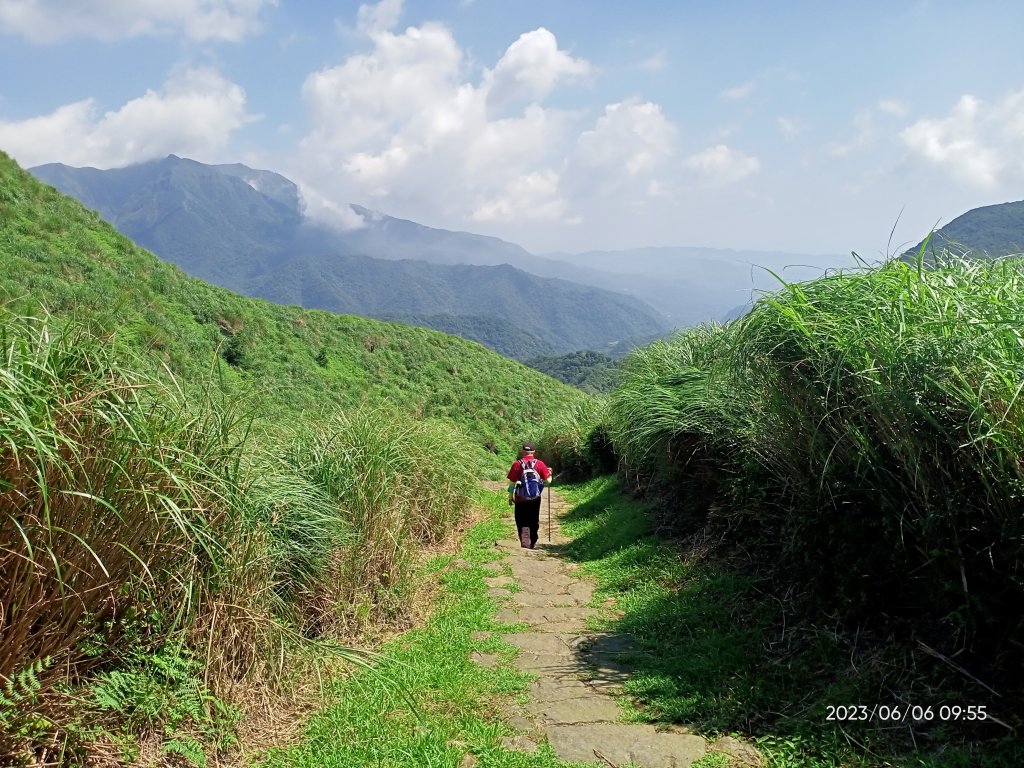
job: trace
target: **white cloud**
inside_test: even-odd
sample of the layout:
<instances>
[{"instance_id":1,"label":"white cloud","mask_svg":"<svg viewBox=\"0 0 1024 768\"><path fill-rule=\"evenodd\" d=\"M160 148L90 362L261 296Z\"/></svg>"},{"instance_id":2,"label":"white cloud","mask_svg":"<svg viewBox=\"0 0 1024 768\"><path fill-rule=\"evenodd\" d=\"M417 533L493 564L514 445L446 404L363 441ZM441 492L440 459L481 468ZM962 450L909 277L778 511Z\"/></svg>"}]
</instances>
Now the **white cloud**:
<instances>
[{"instance_id":1,"label":"white cloud","mask_svg":"<svg viewBox=\"0 0 1024 768\"><path fill-rule=\"evenodd\" d=\"M315 128L305 141L306 147L330 154L358 149L364 151L404 128L429 129L421 140L428 143L436 129L443 133L448 121L445 116L457 116L466 110L459 102L459 81L462 53L448 29L438 24L429 23L419 27L411 27L401 34L378 32L373 36L374 50L370 53L350 56L342 65L326 68L307 76L302 91Z\"/></svg>"},{"instance_id":2,"label":"white cloud","mask_svg":"<svg viewBox=\"0 0 1024 768\"><path fill-rule=\"evenodd\" d=\"M499 197L482 202L471 214L471 218L476 221L515 220L551 221L560 219L566 211L566 201L559 195L559 176L553 171L547 170L523 175L513 179Z\"/></svg>"},{"instance_id":3,"label":"white cloud","mask_svg":"<svg viewBox=\"0 0 1024 768\"><path fill-rule=\"evenodd\" d=\"M357 30L372 35L391 30L397 24L401 14L403 4L402 0L381 0L377 5L360 5L357 14Z\"/></svg>"},{"instance_id":4,"label":"white cloud","mask_svg":"<svg viewBox=\"0 0 1024 768\"><path fill-rule=\"evenodd\" d=\"M720 94L720 98L729 101L733 101L745 99L751 95L754 89L754 80L749 80L737 86L724 90Z\"/></svg>"},{"instance_id":5,"label":"white cloud","mask_svg":"<svg viewBox=\"0 0 1024 768\"><path fill-rule=\"evenodd\" d=\"M955 179L981 187L991 188L1003 184L1018 184L1024 180L1024 91L1017 91L990 106L973 95L962 96L949 115L943 118L928 118L920 120L903 130L900 136L911 153L929 164L947 171Z\"/></svg>"},{"instance_id":6,"label":"white cloud","mask_svg":"<svg viewBox=\"0 0 1024 768\"><path fill-rule=\"evenodd\" d=\"M591 73L588 61L571 57L568 53L559 49L555 36L543 27L523 34L511 44L493 69L485 73L483 83L489 106L499 106L511 101L525 100L532 103L540 102L561 83L574 81Z\"/></svg>"},{"instance_id":7,"label":"white cloud","mask_svg":"<svg viewBox=\"0 0 1024 768\"><path fill-rule=\"evenodd\" d=\"M666 54L664 50L660 50L642 61L637 66L638 69L649 71L661 71L667 68L668 63Z\"/></svg>"},{"instance_id":8,"label":"white cloud","mask_svg":"<svg viewBox=\"0 0 1024 768\"><path fill-rule=\"evenodd\" d=\"M363 8L356 30L368 44L366 49L309 75L302 90L311 124L287 173L301 183L310 214L336 218L344 209L325 202L355 202L396 215L450 228L468 228L519 240L526 229L533 233L585 222L589 225L640 206L669 205L679 192L678 165L671 162L676 146L676 129L657 103L633 98L608 105L596 116L552 106L547 102L592 74L592 64L559 47L556 36L543 27L514 37L500 56L475 68L447 26L431 21L408 27L371 19L394 18L382 5Z\"/></svg>"},{"instance_id":9,"label":"white cloud","mask_svg":"<svg viewBox=\"0 0 1024 768\"><path fill-rule=\"evenodd\" d=\"M98 114L94 99L88 99L62 106L50 114L19 121L0 122L0 145L24 166L53 162L106 168L117 167L174 153L201 159L215 154L226 146L237 129L258 118L247 113L245 90L210 69L194 69L168 80L161 93L150 90L116 110Z\"/></svg>"},{"instance_id":10,"label":"white cloud","mask_svg":"<svg viewBox=\"0 0 1024 768\"><path fill-rule=\"evenodd\" d=\"M222 40L237 42L261 29L260 14L266 6L275 6L278 0L94 0L87 2L60 0L3 0L0 4L0 30L22 35L35 43L51 43L82 37L111 40L147 35L180 34L197 41Z\"/></svg>"},{"instance_id":11,"label":"white cloud","mask_svg":"<svg viewBox=\"0 0 1024 768\"><path fill-rule=\"evenodd\" d=\"M575 158L576 162L593 169L598 167L611 180L623 174L631 176L654 170L672 154L676 131L671 122L667 120L658 104L633 99L605 106L605 114L598 119L594 128L581 134L578 139Z\"/></svg>"},{"instance_id":12,"label":"white cloud","mask_svg":"<svg viewBox=\"0 0 1024 768\"><path fill-rule=\"evenodd\" d=\"M710 183L717 185L727 185L737 182L754 174L760 169L760 162L758 158L751 156L722 144L719 144L687 158L684 166L693 171Z\"/></svg>"},{"instance_id":13,"label":"white cloud","mask_svg":"<svg viewBox=\"0 0 1024 768\"><path fill-rule=\"evenodd\" d=\"M543 106L542 100L560 86L588 75L590 64L559 49L554 34L543 28L524 34L511 43L492 69L484 69L475 83L467 77L465 55L446 26L431 21L399 32L390 30L400 5L386 0L376 6L361 7L359 29L373 45L369 51L349 56L341 63L310 74L302 87L313 129L302 139L294 173L301 178L313 213L332 216L331 207L315 203L321 199L344 200L382 206L397 215L496 222L510 220L551 220L562 216L567 206L559 190L565 147L570 143L571 113ZM503 105L503 114L495 114L494 106Z\"/></svg>"}]
</instances>

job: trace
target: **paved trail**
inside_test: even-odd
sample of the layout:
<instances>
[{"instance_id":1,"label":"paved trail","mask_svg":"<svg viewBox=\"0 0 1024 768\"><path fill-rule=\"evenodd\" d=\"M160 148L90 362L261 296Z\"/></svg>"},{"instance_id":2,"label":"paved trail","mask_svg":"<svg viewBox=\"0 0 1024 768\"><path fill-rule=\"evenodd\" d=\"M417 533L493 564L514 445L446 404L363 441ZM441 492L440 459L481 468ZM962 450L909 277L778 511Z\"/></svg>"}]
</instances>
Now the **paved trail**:
<instances>
[{"instance_id":1,"label":"paved trail","mask_svg":"<svg viewBox=\"0 0 1024 768\"><path fill-rule=\"evenodd\" d=\"M568 541L561 533L558 521L569 506L555 493L551 499L552 521L551 545L547 543L547 498L543 506L541 538L535 550L522 549L515 537L511 508L507 514L508 538L496 544L508 553L507 559L493 562L494 577L487 579L491 594L504 600L497 617L502 622L529 624L529 631L502 635L502 639L521 649L515 666L540 676L530 687L528 703L522 711L508 713L508 721L522 732L505 743L510 749L535 750L537 741L544 735L561 759L586 762L605 767L633 765L645 768L685 768L712 749L730 755L736 765L756 765L747 749L731 738L712 743L679 727L661 732L651 725L619 722L620 709L615 699L629 671L621 657L633 647L630 636L587 631L584 620L596 611L589 606L595 588L573 565L558 557L557 549ZM482 664L496 664L496 657L475 653L475 660ZM518 592L507 589L513 581L519 584ZM511 576L503 575L505 565L511 566Z\"/></svg>"}]
</instances>

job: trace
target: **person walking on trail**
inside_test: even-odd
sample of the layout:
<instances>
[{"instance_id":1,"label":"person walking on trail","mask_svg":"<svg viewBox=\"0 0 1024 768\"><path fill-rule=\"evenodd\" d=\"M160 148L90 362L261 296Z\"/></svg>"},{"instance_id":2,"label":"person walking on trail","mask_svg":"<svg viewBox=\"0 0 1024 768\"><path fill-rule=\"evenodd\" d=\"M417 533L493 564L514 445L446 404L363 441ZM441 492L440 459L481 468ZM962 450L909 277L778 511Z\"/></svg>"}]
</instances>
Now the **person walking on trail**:
<instances>
[{"instance_id":1,"label":"person walking on trail","mask_svg":"<svg viewBox=\"0 0 1024 768\"><path fill-rule=\"evenodd\" d=\"M517 532L522 547L533 549L537 543L540 524L541 494L545 483L551 483L552 473L542 460L536 458L534 445L528 442L523 444L521 457L514 463L507 474L507 478L513 485L509 487L510 501L515 507L514 513Z\"/></svg>"}]
</instances>

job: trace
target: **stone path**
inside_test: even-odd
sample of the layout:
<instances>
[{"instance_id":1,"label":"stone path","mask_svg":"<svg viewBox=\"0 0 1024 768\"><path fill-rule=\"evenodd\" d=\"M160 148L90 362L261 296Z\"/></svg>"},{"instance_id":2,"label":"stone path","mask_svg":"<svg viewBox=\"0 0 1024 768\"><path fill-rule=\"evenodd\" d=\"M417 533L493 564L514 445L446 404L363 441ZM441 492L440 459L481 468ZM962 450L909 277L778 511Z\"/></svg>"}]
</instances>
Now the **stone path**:
<instances>
[{"instance_id":1,"label":"stone path","mask_svg":"<svg viewBox=\"0 0 1024 768\"><path fill-rule=\"evenodd\" d=\"M490 594L501 599L503 606L497 615L498 621L529 624L528 631L500 635L503 640L521 649L515 666L539 677L530 687L528 703L519 711L510 712L507 719L521 734L505 740L506 748L532 751L544 736L560 758L607 767L684 768L711 751L724 753L733 765L758 765L755 752L741 743L728 738L710 742L679 727L661 731L651 725L619 722L620 709L615 699L629 670L622 657L633 648L630 636L589 632L584 621L597 611L589 606L595 587L579 574L575 565L558 558L555 549L568 541L561 533L558 521L568 507L556 493L551 498L552 534L550 545L547 539L547 498L542 509L541 537L535 550L523 549L516 538L510 506L507 516L508 538L497 543L509 556L493 564L494 577L487 579ZM490 654L473 654L479 664L493 664L498 660ZM505 564L511 568L511 576L503 575ZM508 588L514 581L518 586L517 592ZM494 484L496 492L504 488Z\"/></svg>"}]
</instances>

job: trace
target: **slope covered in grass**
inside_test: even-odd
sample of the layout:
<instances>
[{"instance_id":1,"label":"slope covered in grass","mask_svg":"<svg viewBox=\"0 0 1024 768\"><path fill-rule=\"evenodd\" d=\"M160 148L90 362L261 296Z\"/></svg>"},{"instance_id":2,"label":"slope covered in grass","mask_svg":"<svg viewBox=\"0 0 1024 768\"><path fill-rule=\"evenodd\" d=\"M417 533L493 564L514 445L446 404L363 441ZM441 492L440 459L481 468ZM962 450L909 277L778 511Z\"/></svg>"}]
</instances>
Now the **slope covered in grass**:
<instances>
[{"instance_id":1,"label":"slope covered in grass","mask_svg":"<svg viewBox=\"0 0 1024 768\"><path fill-rule=\"evenodd\" d=\"M439 419L456 425L470 435L482 459L487 451L511 449L510 441L532 421L542 421L582 397L579 393L468 341L424 329L284 306L242 297L195 279L137 247L75 201L40 183L4 155L0 155L0 300L23 313L38 314L40 305L57 317L78 316L115 333L119 342L144 351L154 370L164 365L187 382L207 381L211 373L222 380L230 391L256 394L269 421L307 411L372 402L385 403L416 418Z\"/></svg>"},{"instance_id":2,"label":"slope covered in grass","mask_svg":"<svg viewBox=\"0 0 1024 768\"><path fill-rule=\"evenodd\" d=\"M441 540L465 514L476 478L505 464L495 453L513 451L512 439L584 395L465 340L426 330L269 304L206 285L140 249L78 204L36 181L0 154L0 607L0 764L76 765L137 759L140 739L199 766L231 749L246 703L284 685L311 640L336 650L339 642L409 626L420 550Z\"/></svg>"}]
</instances>

